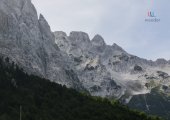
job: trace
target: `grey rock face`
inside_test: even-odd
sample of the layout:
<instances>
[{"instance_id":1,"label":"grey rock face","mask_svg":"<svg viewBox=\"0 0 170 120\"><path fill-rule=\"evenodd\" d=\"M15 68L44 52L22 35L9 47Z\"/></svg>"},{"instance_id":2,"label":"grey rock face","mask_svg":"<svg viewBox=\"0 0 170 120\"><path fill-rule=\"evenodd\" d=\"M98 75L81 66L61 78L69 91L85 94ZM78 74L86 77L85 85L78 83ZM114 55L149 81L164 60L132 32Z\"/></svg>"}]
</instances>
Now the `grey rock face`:
<instances>
[{"instance_id":1,"label":"grey rock face","mask_svg":"<svg viewBox=\"0 0 170 120\"><path fill-rule=\"evenodd\" d=\"M100 35L96 35L92 40L93 41L91 41L94 46L96 46L101 47L106 45L106 44L104 40Z\"/></svg>"},{"instance_id":2,"label":"grey rock face","mask_svg":"<svg viewBox=\"0 0 170 120\"><path fill-rule=\"evenodd\" d=\"M156 62L156 64L160 65L164 65L169 64L167 63L169 62L164 59L157 59Z\"/></svg>"},{"instance_id":3,"label":"grey rock face","mask_svg":"<svg viewBox=\"0 0 170 120\"><path fill-rule=\"evenodd\" d=\"M74 62L74 64L75 70L79 77L81 82L86 89L93 95L101 96L104 97L109 96L107 97L115 96L119 97L120 96L122 92L121 87L117 84L112 84L112 88L111 86L110 81L114 81L109 72L107 71L106 66L103 65L101 60L100 57L103 53L104 48L105 50L106 45L102 37L98 35L95 36L91 42L87 34L82 32L71 32L69 36L67 36L64 32L58 31L60 32L54 32L54 34L56 38L55 42L63 52L67 53Z\"/></svg>"},{"instance_id":4,"label":"grey rock face","mask_svg":"<svg viewBox=\"0 0 170 120\"><path fill-rule=\"evenodd\" d=\"M55 38L53 33L51 32L50 27L47 22L41 14L38 20L37 13L35 9L30 0L1 0L0 3L0 55L7 56L20 65L27 72L31 74L35 74L49 79L58 83L66 85L69 87L81 88L81 84L79 83L79 79L76 74L72 71L71 64L72 64L70 58L65 54L60 51L58 47L55 43Z\"/></svg>"},{"instance_id":5,"label":"grey rock face","mask_svg":"<svg viewBox=\"0 0 170 120\"><path fill-rule=\"evenodd\" d=\"M82 32L71 32L69 36L62 32L55 32L55 42L63 52L67 53L72 58L74 62L75 70L77 73L83 86L93 95L105 97L111 97L113 96L119 98L123 96L128 96L128 98L133 95L140 94L144 94L150 92L150 90L158 85L167 83L169 85L169 80L167 77L169 73L165 74L156 71L165 70L167 72L170 66L166 60L160 59L155 62L140 58L129 54L119 46L116 44L111 45L106 45L103 39L100 35L96 35L90 42L88 35ZM156 80L155 84L149 88L145 86L149 84L153 81L151 80Z\"/></svg>"}]
</instances>

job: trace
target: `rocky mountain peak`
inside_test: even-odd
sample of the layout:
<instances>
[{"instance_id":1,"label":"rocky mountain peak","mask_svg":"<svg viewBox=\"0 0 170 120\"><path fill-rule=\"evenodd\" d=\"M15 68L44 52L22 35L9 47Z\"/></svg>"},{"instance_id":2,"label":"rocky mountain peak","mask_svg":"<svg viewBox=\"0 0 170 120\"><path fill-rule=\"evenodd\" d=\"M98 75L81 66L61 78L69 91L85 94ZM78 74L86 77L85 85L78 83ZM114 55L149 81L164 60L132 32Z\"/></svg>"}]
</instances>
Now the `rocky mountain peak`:
<instances>
[{"instance_id":1,"label":"rocky mountain peak","mask_svg":"<svg viewBox=\"0 0 170 120\"><path fill-rule=\"evenodd\" d=\"M74 31L70 32L69 38L72 40L79 42L90 42L90 40L88 34L84 32L77 31Z\"/></svg>"},{"instance_id":2,"label":"rocky mountain peak","mask_svg":"<svg viewBox=\"0 0 170 120\"><path fill-rule=\"evenodd\" d=\"M168 62L168 61L162 58L158 59L156 61L157 64L167 64Z\"/></svg>"},{"instance_id":3,"label":"rocky mountain peak","mask_svg":"<svg viewBox=\"0 0 170 120\"><path fill-rule=\"evenodd\" d=\"M42 39L48 41L49 41L54 44L55 44L54 41L55 43L55 38L53 32L52 34L51 29L48 23L42 14L40 14L39 18L38 22L39 20L39 27L42 34Z\"/></svg>"},{"instance_id":4,"label":"rocky mountain peak","mask_svg":"<svg viewBox=\"0 0 170 120\"><path fill-rule=\"evenodd\" d=\"M121 48L123 47L118 46L115 42L112 46L112 48L116 50L117 51L121 51L125 52L126 51Z\"/></svg>"},{"instance_id":5,"label":"rocky mountain peak","mask_svg":"<svg viewBox=\"0 0 170 120\"><path fill-rule=\"evenodd\" d=\"M106 44L103 38L101 37L103 36L101 36L97 34L98 35L95 35L91 42L94 46L105 46Z\"/></svg>"},{"instance_id":6,"label":"rocky mountain peak","mask_svg":"<svg viewBox=\"0 0 170 120\"><path fill-rule=\"evenodd\" d=\"M67 85L69 87L74 87L78 88L79 84L79 80L76 74L72 69L75 69L71 67L71 63L68 56L61 51L55 43L55 37L51 30L49 25L41 13L38 19L37 13L35 8L31 2L31 0L0 0L0 54L5 57L8 57L22 68L29 74L34 74L43 77L61 84Z\"/></svg>"},{"instance_id":7,"label":"rocky mountain peak","mask_svg":"<svg viewBox=\"0 0 170 120\"><path fill-rule=\"evenodd\" d=\"M31 0L1 0L0 2L0 6L1 12L3 11L5 13L9 15L10 14L12 14L18 17L22 15L22 14L29 15L30 15L31 13L32 17L37 17L37 13L35 8L31 2Z\"/></svg>"},{"instance_id":8,"label":"rocky mountain peak","mask_svg":"<svg viewBox=\"0 0 170 120\"><path fill-rule=\"evenodd\" d=\"M65 32L61 31L55 31L54 34L56 37L66 37L67 35Z\"/></svg>"}]
</instances>

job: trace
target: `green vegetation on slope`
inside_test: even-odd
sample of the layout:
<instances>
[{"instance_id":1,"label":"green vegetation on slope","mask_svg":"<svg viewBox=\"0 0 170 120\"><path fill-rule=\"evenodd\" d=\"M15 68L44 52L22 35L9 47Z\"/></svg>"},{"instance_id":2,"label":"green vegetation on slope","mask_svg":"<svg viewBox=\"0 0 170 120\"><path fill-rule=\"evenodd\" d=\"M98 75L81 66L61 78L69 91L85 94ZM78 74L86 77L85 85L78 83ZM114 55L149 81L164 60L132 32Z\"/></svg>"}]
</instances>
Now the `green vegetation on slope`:
<instances>
[{"instance_id":1,"label":"green vegetation on slope","mask_svg":"<svg viewBox=\"0 0 170 120\"><path fill-rule=\"evenodd\" d=\"M117 102L112 103L108 100L97 97L93 97L82 94L73 89L69 89L64 86L59 85L48 80L35 76L24 73L22 69L20 69L13 63L9 63L9 59L6 57L5 62L0 58L0 120L19 120L20 106L22 106L22 120L160 120L156 117L149 117L143 113L135 111L129 110L127 107L123 106Z\"/></svg>"},{"instance_id":2,"label":"green vegetation on slope","mask_svg":"<svg viewBox=\"0 0 170 120\"><path fill-rule=\"evenodd\" d=\"M170 96L166 96L165 94L161 93L160 89L161 88L157 87L153 89L152 89L151 93L150 93L143 95L138 95L134 96L130 102L129 102L128 106L130 106L132 108L144 111L149 114L162 116L164 118L168 120L170 120Z\"/></svg>"}]
</instances>

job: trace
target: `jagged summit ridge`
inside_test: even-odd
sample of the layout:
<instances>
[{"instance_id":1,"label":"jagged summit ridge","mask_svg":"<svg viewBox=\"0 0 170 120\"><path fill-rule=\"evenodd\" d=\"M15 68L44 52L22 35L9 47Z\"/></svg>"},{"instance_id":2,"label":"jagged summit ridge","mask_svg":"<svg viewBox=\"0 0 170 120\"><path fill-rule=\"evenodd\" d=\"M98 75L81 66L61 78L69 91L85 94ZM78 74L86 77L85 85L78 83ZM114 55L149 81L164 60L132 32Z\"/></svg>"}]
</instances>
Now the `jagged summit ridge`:
<instances>
[{"instance_id":1,"label":"jagged summit ridge","mask_svg":"<svg viewBox=\"0 0 170 120\"><path fill-rule=\"evenodd\" d=\"M82 43L86 42L88 45L89 43L95 46L102 47L102 46L106 46L106 44L102 36L98 34L97 34L93 37L94 38L90 40L89 35L87 33L79 31L74 31L70 32L69 36L67 36L67 34L65 32L61 31L55 31L54 33L55 37L60 37L60 39L68 37L71 42L71 39L73 43L73 41L76 42L84 42ZM122 49L123 50L121 47L114 43L113 46L114 47L118 49Z\"/></svg>"}]
</instances>

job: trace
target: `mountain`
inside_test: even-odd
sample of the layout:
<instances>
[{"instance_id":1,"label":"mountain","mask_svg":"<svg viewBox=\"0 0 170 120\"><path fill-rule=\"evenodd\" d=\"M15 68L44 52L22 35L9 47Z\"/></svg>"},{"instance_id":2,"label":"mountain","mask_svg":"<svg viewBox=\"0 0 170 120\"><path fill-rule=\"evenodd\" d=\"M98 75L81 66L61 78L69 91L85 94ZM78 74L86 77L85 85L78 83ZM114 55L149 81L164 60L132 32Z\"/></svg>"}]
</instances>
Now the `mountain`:
<instances>
[{"instance_id":1,"label":"mountain","mask_svg":"<svg viewBox=\"0 0 170 120\"><path fill-rule=\"evenodd\" d=\"M155 61L148 60L137 57L128 53L115 43L111 46L106 44L104 40L100 35L96 35L91 41L87 34L82 32L71 32L69 36L66 35L66 33L60 31L58 32L54 32L55 37L55 41L61 50L69 55L75 63L75 67L80 80L83 85L92 95L97 96L107 97L111 99L116 98L120 100L121 102L126 104L130 107L136 109L142 110L149 114L158 115L166 119L170 119L170 111L169 107L170 103L170 96L169 98L170 92L170 62L163 59L159 59Z\"/></svg>"},{"instance_id":2,"label":"mountain","mask_svg":"<svg viewBox=\"0 0 170 120\"><path fill-rule=\"evenodd\" d=\"M111 100L114 98L118 99L122 102L127 104L136 96L146 94L150 94L153 89L158 87L160 92L161 90L164 94L168 95L170 91L170 62L163 59L159 59L154 61L143 59L128 53L122 48L116 44L111 45L107 45L104 40L100 35L96 35L91 41L87 33L75 31L72 32L68 35L61 31L55 32L53 33L43 15L38 16L35 8L31 2L31 0L0 0L0 56L8 57L9 61L13 61L21 67L26 73L35 75L52 81L62 85L66 85L68 88L72 88L89 93L94 96L106 97ZM131 106L135 106L136 102L132 102ZM163 98L164 96L158 96Z\"/></svg>"},{"instance_id":3,"label":"mountain","mask_svg":"<svg viewBox=\"0 0 170 120\"><path fill-rule=\"evenodd\" d=\"M28 120L87 120L128 120L161 120L157 117L148 116L144 113L131 110L115 101L111 103L109 100L100 98L98 97L94 97L88 96L82 93L80 93L73 89L69 89L65 87L45 79L32 75L27 74L15 64L9 62L9 58L4 59L0 58L0 96L1 100L0 105L0 120L18 120L21 114L21 119Z\"/></svg>"},{"instance_id":4,"label":"mountain","mask_svg":"<svg viewBox=\"0 0 170 120\"><path fill-rule=\"evenodd\" d=\"M57 31L59 32L54 32L56 44L59 46L60 50L68 54L75 64L74 64L76 72L83 86L94 96L99 96L111 98L117 98L123 103L127 104L129 107L145 111L147 113L155 115L159 115L169 120L170 118L169 114L170 114L169 106L170 104L170 97L169 99L170 91L170 62L163 59L159 59L155 61L148 60L137 57L128 53L115 43L111 46L106 44L104 40L100 35L96 35L91 41L87 34L82 32L71 32L68 37L65 32ZM144 99L146 95L147 99Z\"/></svg>"},{"instance_id":5,"label":"mountain","mask_svg":"<svg viewBox=\"0 0 170 120\"><path fill-rule=\"evenodd\" d=\"M98 96L108 97L127 98L127 103L130 98L134 95L150 93L151 89L159 85L163 86L167 86L169 89L170 81L170 66L169 62L163 59L159 59L156 61L146 60L130 54L128 53L115 43L111 46L106 44L104 40L100 35L96 35L91 41L87 34L82 32L71 32L68 37L65 32L57 31L59 32L54 32L56 44L59 46L60 50L68 54L75 64L74 65L81 82L86 89L93 95Z\"/></svg>"},{"instance_id":6,"label":"mountain","mask_svg":"<svg viewBox=\"0 0 170 120\"><path fill-rule=\"evenodd\" d=\"M55 38L53 34L50 29L50 27L47 22L41 14L38 19L37 13L35 8L31 2L31 0L0 0L0 55L9 57L13 61L21 66L27 73L31 74L35 74L45 78L47 78L58 83L66 85L69 87L73 87L79 89L83 89L76 74L72 69L70 61L68 56L59 50L58 46L55 43Z\"/></svg>"}]
</instances>

